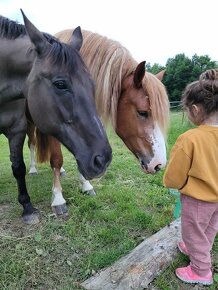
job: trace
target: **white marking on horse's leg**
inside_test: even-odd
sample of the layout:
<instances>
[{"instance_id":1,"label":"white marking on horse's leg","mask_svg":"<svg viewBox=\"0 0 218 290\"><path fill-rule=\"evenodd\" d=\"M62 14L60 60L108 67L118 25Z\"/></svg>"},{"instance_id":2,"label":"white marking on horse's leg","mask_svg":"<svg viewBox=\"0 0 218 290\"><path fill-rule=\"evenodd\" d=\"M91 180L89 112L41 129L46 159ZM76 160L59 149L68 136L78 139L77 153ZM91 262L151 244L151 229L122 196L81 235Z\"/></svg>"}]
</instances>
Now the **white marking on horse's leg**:
<instances>
[{"instance_id":1,"label":"white marking on horse's leg","mask_svg":"<svg viewBox=\"0 0 218 290\"><path fill-rule=\"evenodd\" d=\"M37 174L36 164L35 159L35 146L32 144L30 144L30 165L29 174Z\"/></svg>"},{"instance_id":2,"label":"white marking on horse's leg","mask_svg":"<svg viewBox=\"0 0 218 290\"><path fill-rule=\"evenodd\" d=\"M93 190L93 187L88 180L85 179L81 173L79 173L79 180L81 185L81 189L83 193L88 191Z\"/></svg>"},{"instance_id":3,"label":"white marking on horse's leg","mask_svg":"<svg viewBox=\"0 0 218 290\"><path fill-rule=\"evenodd\" d=\"M62 167L61 166L60 173L62 173L66 172L64 168Z\"/></svg>"},{"instance_id":4,"label":"white marking on horse's leg","mask_svg":"<svg viewBox=\"0 0 218 290\"><path fill-rule=\"evenodd\" d=\"M52 207L61 205L66 204L66 200L63 197L61 185L60 180L60 169L54 168L53 169L53 179L52 196L52 203L51 205Z\"/></svg>"}]
</instances>

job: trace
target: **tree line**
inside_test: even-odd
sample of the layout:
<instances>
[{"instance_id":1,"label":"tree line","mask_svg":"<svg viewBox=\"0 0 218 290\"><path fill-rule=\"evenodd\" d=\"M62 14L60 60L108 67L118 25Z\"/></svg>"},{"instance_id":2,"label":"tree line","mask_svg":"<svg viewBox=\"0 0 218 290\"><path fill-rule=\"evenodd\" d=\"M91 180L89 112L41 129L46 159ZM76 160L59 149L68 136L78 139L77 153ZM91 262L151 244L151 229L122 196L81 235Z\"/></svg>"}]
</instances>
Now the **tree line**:
<instances>
[{"instance_id":1,"label":"tree line","mask_svg":"<svg viewBox=\"0 0 218 290\"><path fill-rule=\"evenodd\" d=\"M214 68L218 68L218 62L213 60L207 55L202 56L198 56L197 54L193 55L191 59L186 56L182 53L183 54L177 54L174 58L170 58L167 60L166 67L155 63L152 67L149 62L146 66L146 70L154 74L159 72L164 69L166 70L163 80L163 82L166 87L170 101L180 101L182 93L187 84L194 81L198 79L201 73L208 69Z\"/></svg>"}]
</instances>

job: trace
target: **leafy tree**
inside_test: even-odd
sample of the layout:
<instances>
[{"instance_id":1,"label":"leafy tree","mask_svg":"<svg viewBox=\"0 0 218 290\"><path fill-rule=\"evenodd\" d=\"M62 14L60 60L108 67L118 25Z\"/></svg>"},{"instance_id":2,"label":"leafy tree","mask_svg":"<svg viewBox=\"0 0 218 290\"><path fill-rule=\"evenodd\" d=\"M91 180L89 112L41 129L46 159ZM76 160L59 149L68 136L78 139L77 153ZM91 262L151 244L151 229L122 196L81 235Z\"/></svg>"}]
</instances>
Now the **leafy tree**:
<instances>
[{"instance_id":1,"label":"leafy tree","mask_svg":"<svg viewBox=\"0 0 218 290\"><path fill-rule=\"evenodd\" d=\"M208 55L198 56L197 54L193 55L191 59L183 54L178 54L173 58L169 58L166 64L166 72L164 77L163 82L166 87L169 97L170 101L180 101L182 93L187 84L194 81L198 79L201 73L208 69L214 68L218 66L218 64L216 61L212 61ZM147 70L155 74L164 69L165 67L155 63L152 67L149 62L147 65Z\"/></svg>"},{"instance_id":2,"label":"leafy tree","mask_svg":"<svg viewBox=\"0 0 218 290\"><path fill-rule=\"evenodd\" d=\"M200 74L208 69L209 69L217 67L217 63L214 61L212 61L208 55L202 56L197 56L196 54L192 56L193 68L193 74L194 80L198 79Z\"/></svg>"},{"instance_id":3,"label":"leafy tree","mask_svg":"<svg viewBox=\"0 0 218 290\"><path fill-rule=\"evenodd\" d=\"M166 73L163 82L165 85L167 89L170 101L175 101L180 100L182 91L183 91L186 85L190 80L192 76L193 65L191 60L183 54L179 54L172 58L168 59L166 66Z\"/></svg>"},{"instance_id":4,"label":"leafy tree","mask_svg":"<svg viewBox=\"0 0 218 290\"><path fill-rule=\"evenodd\" d=\"M146 70L154 74L156 74L165 69L165 67L159 64L155 63L154 64L152 67L150 63L149 63L147 64L146 65Z\"/></svg>"}]
</instances>

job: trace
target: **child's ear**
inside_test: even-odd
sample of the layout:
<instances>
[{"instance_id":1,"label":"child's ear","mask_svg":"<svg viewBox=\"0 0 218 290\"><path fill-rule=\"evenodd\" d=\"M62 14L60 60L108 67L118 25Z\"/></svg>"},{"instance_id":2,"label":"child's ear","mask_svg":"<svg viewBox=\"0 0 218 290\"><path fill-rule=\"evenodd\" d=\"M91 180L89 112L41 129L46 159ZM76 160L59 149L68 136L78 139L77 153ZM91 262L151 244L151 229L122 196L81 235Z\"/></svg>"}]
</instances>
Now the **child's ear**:
<instances>
[{"instance_id":1,"label":"child's ear","mask_svg":"<svg viewBox=\"0 0 218 290\"><path fill-rule=\"evenodd\" d=\"M200 109L197 105L193 104L192 106L192 110L194 117L198 116L198 115L200 111Z\"/></svg>"}]
</instances>

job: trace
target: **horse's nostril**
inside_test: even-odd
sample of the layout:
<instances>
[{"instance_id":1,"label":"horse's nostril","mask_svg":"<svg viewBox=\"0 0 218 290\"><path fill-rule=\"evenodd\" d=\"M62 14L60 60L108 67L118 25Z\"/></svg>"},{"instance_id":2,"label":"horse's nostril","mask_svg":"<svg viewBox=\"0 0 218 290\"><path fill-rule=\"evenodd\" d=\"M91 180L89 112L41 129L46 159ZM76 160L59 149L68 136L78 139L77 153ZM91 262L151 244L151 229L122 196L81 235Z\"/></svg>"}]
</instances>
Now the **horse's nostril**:
<instances>
[{"instance_id":1,"label":"horse's nostril","mask_svg":"<svg viewBox=\"0 0 218 290\"><path fill-rule=\"evenodd\" d=\"M161 164L157 164L159 165L156 165L154 169L155 169L156 173L157 172L161 170L160 165L161 167Z\"/></svg>"},{"instance_id":2,"label":"horse's nostril","mask_svg":"<svg viewBox=\"0 0 218 290\"><path fill-rule=\"evenodd\" d=\"M95 156L94 161L94 165L98 167L98 168L102 168L104 165L104 157L100 155L96 155L98 156Z\"/></svg>"}]
</instances>

